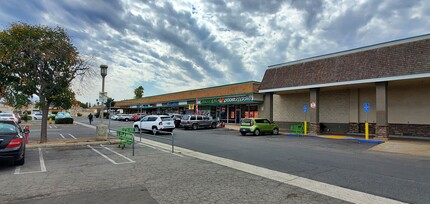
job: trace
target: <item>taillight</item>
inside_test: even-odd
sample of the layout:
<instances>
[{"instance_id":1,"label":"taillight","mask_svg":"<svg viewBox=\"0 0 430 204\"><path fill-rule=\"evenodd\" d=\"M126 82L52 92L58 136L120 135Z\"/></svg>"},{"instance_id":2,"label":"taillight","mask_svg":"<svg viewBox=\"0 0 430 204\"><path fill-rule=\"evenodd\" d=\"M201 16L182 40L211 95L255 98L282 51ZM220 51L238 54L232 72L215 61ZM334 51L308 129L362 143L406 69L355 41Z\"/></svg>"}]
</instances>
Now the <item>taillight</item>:
<instances>
[{"instance_id":1,"label":"taillight","mask_svg":"<svg viewBox=\"0 0 430 204\"><path fill-rule=\"evenodd\" d=\"M14 120L16 118L9 118L9 120Z\"/></svg>"},{"instance_id":2,"label":"taillight","mask_svg":"<svg viewBox=\"0 0 430 204\"><path fill-rule=\"evenodd\" d=\"M162 120L160 123L159 121L159 125L163 125L163 124Z\"/></svg>"},{"instance_id":3,"label":"taillight","mask_svg":"<svg viewBox=\"0 0 430 204\"><path fill-rule=\"evenodd\" d=\"M22 138L14 138L16 139L12 139L9 143L6 148L13 148L21 146L22 142Z\"/></svg>"},{"instance_id":4,"label":"taillight","mask_svg":"<svg viewBox=\"0 0 430 204\"><path fill-rule=\"evenodd\" d=\"M192 122L188 121L187 120L187 124L190 124Z\"/></svg>"}]
</instances>

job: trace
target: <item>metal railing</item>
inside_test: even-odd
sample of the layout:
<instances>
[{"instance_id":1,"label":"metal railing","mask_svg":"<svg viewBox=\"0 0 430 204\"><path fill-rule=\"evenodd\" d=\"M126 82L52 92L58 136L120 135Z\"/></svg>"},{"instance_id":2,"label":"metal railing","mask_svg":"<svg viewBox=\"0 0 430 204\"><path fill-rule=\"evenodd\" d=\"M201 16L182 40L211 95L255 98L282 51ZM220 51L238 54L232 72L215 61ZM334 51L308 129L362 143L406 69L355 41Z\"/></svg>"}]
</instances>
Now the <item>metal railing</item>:
<instances>
[{"instance_id":1,"label":"metal railing","mask_svg":"<svg viewBox=\"0 0 430 204\"><path fill-rule=\"evenodd\" d=\"M153 136L149 135L148 136L157 138L169 141L171 141L171 152L174 153L174 136L173 132L166 131L162 131L158 130L156 131L152 131L153 134L151 135ZM157 133L166 133L170 135L170 137L168 138L162 136L158 136ZM139 133L140 141L141 142L142 137L142 133L146 132L144 131L146 130L139 129Z\"/></svg>"}]
</instances>

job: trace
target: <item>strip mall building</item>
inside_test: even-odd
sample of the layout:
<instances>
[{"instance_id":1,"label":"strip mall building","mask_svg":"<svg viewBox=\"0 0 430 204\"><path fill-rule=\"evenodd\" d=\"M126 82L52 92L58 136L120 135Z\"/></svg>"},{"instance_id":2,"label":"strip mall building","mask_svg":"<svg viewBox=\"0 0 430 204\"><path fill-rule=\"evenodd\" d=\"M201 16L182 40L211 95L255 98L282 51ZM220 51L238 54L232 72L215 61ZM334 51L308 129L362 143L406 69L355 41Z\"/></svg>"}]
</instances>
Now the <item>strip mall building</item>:
<instances>
[{"instance_id":1,"label":"strip mall building","mask_svg":"<svg viewBox=\"0 0 430 204\"><path fill-rule=\"evenodd\" d=\"M120 101L115 104L115 109L123 109L125 113L133 113L140 112L150 114L165 114L169 113L188 114L193 114L197 113L203 115L211 115L211 116L227 123L239 123L241 118L255 117L259 117L259 109L263 101L263 94L257 92L261 82L249 81L251 82L246 82L221 86L192 90L180 92L161 95L146 97L140 99L136 99Z\"/></svg>"},{"instance_id":2,"label":"strip mall building","mask_svg":"<svg viewBox=\"0 0 430 204\"><path fill-rule=\"evenodd\" d=\"M364 122L368 122L370 126L370 133L382 138L393 137L423 137L430 138L430 34L411 38L388 42L341 52L280 64L269 66L264 75L262 82L247 82L174 93L117 102L116 108L120 108L129 113L137 112L152 113L169 113L192 114L197 107L200 114L207 114L229 123L238 123L241 118L254 117L264 117L276 122L282 127L287 128L291 125L306 121L310 122L310 130L312 134L326 133L335 134L359 134L364 133Z\"/></svg>"}]
</instances>

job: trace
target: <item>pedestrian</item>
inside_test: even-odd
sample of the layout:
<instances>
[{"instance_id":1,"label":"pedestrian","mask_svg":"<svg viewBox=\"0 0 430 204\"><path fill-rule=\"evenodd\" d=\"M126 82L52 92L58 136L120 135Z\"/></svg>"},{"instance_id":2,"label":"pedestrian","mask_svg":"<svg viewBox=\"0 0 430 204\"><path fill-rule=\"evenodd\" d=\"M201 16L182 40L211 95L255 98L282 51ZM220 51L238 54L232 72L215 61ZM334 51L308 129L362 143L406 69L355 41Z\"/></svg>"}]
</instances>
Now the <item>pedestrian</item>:
<instances>
[{"instance_id":1,"label":"pedestrian","mask_svg":"<svg viewBox=\"0 0 430 204\"><path fill-rule=\"evenodd\" d=\"M89 123L90 124L91 124L93 120L93 115L91 113L88 115Z\"/></svg>"}]
</instances>

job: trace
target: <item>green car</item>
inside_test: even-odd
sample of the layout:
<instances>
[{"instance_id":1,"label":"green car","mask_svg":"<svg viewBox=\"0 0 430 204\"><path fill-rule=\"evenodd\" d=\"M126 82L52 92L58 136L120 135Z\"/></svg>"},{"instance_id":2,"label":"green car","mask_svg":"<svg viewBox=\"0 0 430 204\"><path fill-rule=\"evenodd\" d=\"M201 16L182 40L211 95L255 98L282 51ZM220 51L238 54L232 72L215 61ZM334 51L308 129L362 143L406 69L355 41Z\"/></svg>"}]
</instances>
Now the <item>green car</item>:
<instances>
[{"instance_id":1,"label":"green car","mask_svg":"<svg viewBox=\"0 0 430 204\"><path fill-rule=\"evenodd\" d=\"M257 136L261 134L262 133L270 133L275 135L279 134L279 127L275 123L271 122L267 119L261 118L248 118L246 119L242 119L240 128L239 132L240 131L242 135L246 135L248 133L252 133Z\"/></svg>"}]
</instances>

